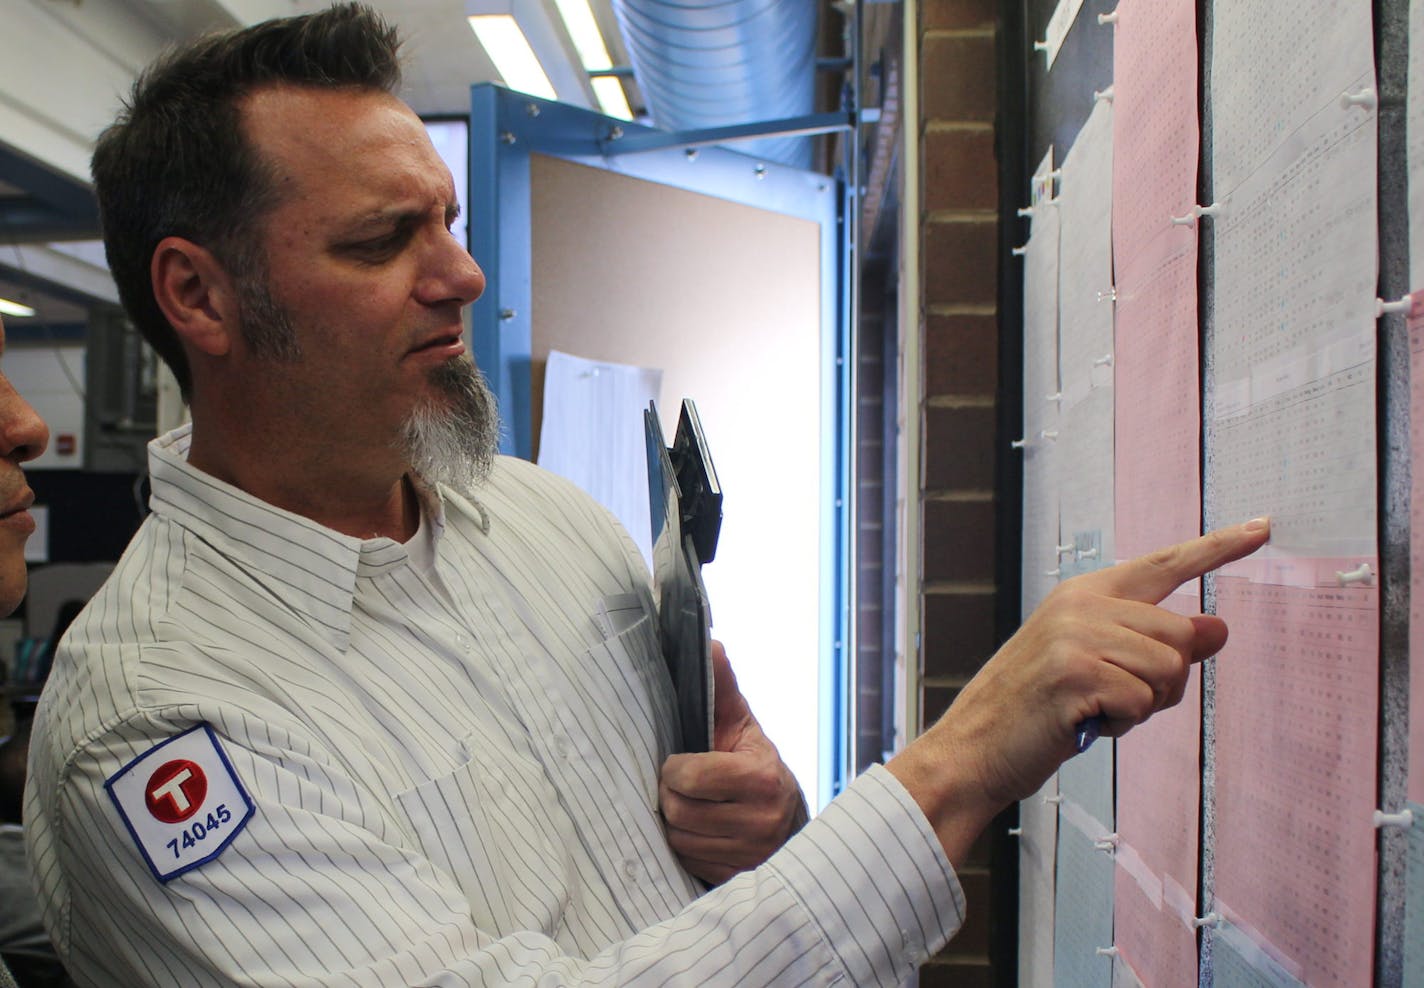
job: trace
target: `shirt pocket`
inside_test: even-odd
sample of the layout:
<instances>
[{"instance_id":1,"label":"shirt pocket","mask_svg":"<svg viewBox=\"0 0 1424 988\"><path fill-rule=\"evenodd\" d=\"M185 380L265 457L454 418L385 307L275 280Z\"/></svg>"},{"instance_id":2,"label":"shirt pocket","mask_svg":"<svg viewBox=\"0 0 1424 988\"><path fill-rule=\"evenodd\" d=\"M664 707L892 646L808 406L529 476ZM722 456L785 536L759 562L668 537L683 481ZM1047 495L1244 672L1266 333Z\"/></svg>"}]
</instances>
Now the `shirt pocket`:
<instances>
[{"instance_id":1,"label":"shirt pocket","mask_svg":"<svg viewBox=\"0 0 1424 988\"><path fill-rule=\"evenodd\" d=\"M584 700L597 709L614 713L603 722L613 728L605 743L624 747L623 764L646 767L642 780L646 798L655 806L657 795L657 775L664 760L671 754L680 732L672 682L661 649L651 605L638 594L621 594L601 599L595 620L605 638L585 652L576 688L586 693Z\"/></svg>"},{"instance_id":2,"label":"shirt pocket","mask_svg":"<svg viewBox=\"0 0 1424 988\"><path fill-rule=\"evenodd\" d=\"M541 765L533 757L501 745L496 749L476 734L461 741L468 760L450 772L394 796L426 857L457 884L468 902L476 927L497 937L533 929L555 938L562 926L576 880L575 865L569 852L577 838Z\"/></svg>"}]
</instances>

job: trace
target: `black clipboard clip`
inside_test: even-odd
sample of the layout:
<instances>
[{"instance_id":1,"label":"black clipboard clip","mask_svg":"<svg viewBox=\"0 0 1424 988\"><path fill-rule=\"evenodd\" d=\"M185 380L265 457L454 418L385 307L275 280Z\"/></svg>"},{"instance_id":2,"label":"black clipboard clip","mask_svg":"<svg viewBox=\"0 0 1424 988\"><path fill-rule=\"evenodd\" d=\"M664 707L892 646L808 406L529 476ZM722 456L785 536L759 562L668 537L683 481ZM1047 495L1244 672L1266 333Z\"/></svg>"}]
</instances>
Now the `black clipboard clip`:
<instances>
[{"instance_id":1,"label":"black clipboard clip","mask_svg":"<svg viewBox=\"0 0 1424 988\"><path fill-rule=\"evenodd\" d=\"M693 752L710 750L713 739L714 691L710 647L710 609L700 567L714 559L722 516L722 492L694 403L684 399L672 448L664 445L664 435L654 402L644 413L653 549L653 582L657 602L660 644L675 690L680 726L680 751Z\"/></svg>"}]
</instances>

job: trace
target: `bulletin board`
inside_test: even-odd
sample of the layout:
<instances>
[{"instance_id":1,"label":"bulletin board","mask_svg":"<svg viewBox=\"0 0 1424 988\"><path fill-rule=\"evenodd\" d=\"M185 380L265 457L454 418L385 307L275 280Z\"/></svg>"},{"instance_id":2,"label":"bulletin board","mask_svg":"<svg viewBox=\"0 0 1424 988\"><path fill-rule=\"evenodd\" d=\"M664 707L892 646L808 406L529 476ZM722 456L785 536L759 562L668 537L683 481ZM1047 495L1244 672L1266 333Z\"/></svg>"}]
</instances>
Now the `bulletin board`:
<instances>
[{"instance_id":1,"label":"bulletin board","mask_svg":"<svg viewBox=\"0 0 1424 988\"><path fill-rule=\"evenodd\" d=\"M1162 605L1184 614L1216 612L1232 633L1224 653L1194 673L1183 704L1116 742L1099 741L1021 805L1019 984L1027 986L1424 986L1424 614L1424 499L1411 486L1412 452L1424 443L1424 247L1424 0L1027 0L1009 24L1020 72L1022 158L1032 173L1006 226L1022 308L1021 430L1006 439L1022 457L1022 603L1025 614L1060 581L1226 524L1269 513L1273 542L1258 555L1175 592Z\"/></svg>"}]
</instances>

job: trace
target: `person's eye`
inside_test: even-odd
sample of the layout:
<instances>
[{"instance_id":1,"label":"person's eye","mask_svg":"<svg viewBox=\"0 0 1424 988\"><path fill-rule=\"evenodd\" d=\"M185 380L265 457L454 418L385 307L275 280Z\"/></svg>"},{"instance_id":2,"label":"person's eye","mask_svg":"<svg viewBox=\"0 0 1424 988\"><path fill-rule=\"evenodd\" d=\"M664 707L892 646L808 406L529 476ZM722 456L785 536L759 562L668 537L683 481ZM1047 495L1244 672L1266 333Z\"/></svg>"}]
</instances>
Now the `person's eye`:
<instances>
[{"instance_id":1,"label":"person's eye","mask_svg":"<svg viewBox=\"0 0 1424 988\"><path fill-rule=\"evenodd\" d=\"M372 263L390 259L402 249L409 238L409 231L402 227L388 233L348 245L348 251L358 259Z\"/></svg>"}]
</instances>

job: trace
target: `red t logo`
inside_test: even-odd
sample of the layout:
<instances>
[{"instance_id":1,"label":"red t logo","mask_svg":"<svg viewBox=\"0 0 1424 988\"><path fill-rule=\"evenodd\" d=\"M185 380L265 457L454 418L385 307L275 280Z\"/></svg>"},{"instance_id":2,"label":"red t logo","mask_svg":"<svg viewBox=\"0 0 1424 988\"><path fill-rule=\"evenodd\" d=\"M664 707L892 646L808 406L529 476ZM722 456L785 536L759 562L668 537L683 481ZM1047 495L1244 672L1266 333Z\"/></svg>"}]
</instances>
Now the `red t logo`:
<instances>
[{"instance_id":1,"label":"red t logo","mask_svg":"<svg viewBox=\"0 0 1424 988\"><path fill-rule=\"evenodd\" d=\"M145 789L145 802L151 814L161 822L172 824L182 822L199 811L207 794L207 782L204 772L198 764L185 759L166 762L152 774Z\"/></svg>"}]
</instances>

